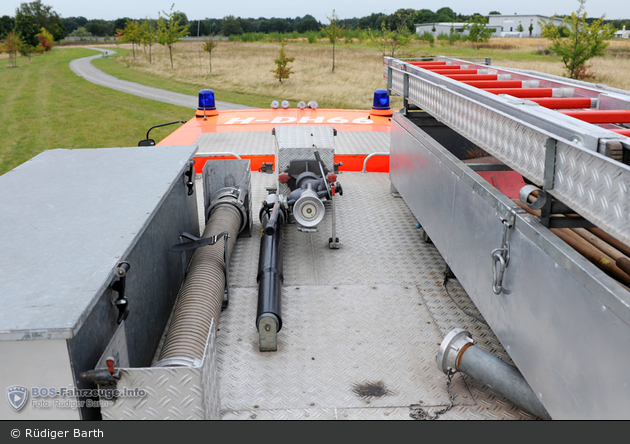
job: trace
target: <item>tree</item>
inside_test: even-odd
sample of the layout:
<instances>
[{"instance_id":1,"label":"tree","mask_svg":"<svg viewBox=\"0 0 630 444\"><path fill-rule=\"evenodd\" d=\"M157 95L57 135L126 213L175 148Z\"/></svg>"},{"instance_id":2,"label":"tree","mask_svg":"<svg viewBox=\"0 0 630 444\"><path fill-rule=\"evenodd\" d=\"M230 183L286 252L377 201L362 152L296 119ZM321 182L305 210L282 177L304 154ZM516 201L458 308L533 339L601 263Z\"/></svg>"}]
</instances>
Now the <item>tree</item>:
<instances>
[{"instance_id":1,"label":"tree","mask_svg":"<svg viewBox=\"0 0 630 444\"><path fill-rule=\"evenodd\" d=\"M149 60L152 64L152 44L156 42L157 38L155 29L152 23L149 19L146 19L140 27L139 30L139 35L140 43L146 47L147 45L149 49Z\"/></svg>"},{"instance_id":2,"label":"tree","mask_svg":"<svg viewBox=\"0 0 630 444\"><path fill-rule=\"evenodd\" d=\"M318 31L322 27L316 19L312 17L308 17L300 21L295 27L296 31L302 34L311 31Z\"/></svg>"},{"instance_id":3,"label":"tree","mask_svg":"<svg viewBox=\"0 0 630 444\"><path fill-rule=\"evenodd\" d=\"M37 36L39 29L36 24L32 15L24 14L16 14L15 25L15 30L19 36L21 44L18 49L22 55L28 55L30 62L31 50L39 44L39 40Z\"/></svg>"},{"instance_id":4,"label":"tree","mask_svg":"<svg viewBox=\"0 0 630 444\"><path fill-rule=\"evenodd\" d=\"M2 39L6 37L10 32L14 30L15 24L15 20L11 17L7 15L3 15L5 16L0 17L0 39Z\"/></svg>"},{"instance_id":5,"label":"tree","mask_svg":"<svg viewBox=\"0 0 630 444\"><path fill-rule=\"evenodd\" d=\"M568 77L574 79L585 79L592 76L587 72L587 63L592 57L604 55L608 42L614 34L614 29L610 24L602 25L605 15L588 25L584 8L585 0L579 0L580 6L577 11L564 18L561 25L556 26L552 23L555 16L551 17L549 23L543 20L539 21L542 31L542 36L548 38L552 43L549 49L560 56L565 67ZM559 27L564 26L564 32L560 31Z\"/></svg>"},{"instance_id":6,"label":"tree","mask_svg":"<svg viewBox=\"0 0 630 444\"><path fill-rule=\"evenodd\" d=\"M376 47L385 56L395 57L397 51L402 49L410 43L413 36L408 29L407 22L412 18L411 14L406 17L397 21L397 25L395 29L388 28L385 23L385 21L381 22L381 32L379 33L369 29L364 33L364 37L368 44Z\"/></svg>"},{"instance_id":7,"label":"tree","mask_svg":"<svg viewBox=\"0 0 630 444\"><path fill-rule=\"evenodd\" d=\"M189 21L188 27L189 35L198 36L206 36L210 34L208 27L205 20L197 20L195 21Z\"/></svg>"},{"instance_id":8,"label":"tree","mask_svg":"<svg viewBox=\"0 0 630 444\"><path fill-rule=\"evenodd\" d=\"M516 32L522 33L524 30L523 26L519 21L519 24L516 29L518 31Z\"/></svg>"},{"instance_id":9,"label":"tree","mask_svg":"<svg viewBox=\"0 0 630 444\"><path fill-rule=\"evenodd\" d=\"M182 37L188 35L188 27L179 23L182 17L180 12L173 12L174 5L173 3L170 14L163 11L164 17L161 14L158 21L157 33L158 43L169 48L171 67L173 70L172 46ZM177 19L173 18L178 14L180 14Z\"/></svg>"},{"instance_id":10,"label":"tree","mask_svg":"<svg viewBox=\"0 0 630 444\"><path fill-rule=\"evenodd\" d=\"M238 19L236 19L233 15L229 15L224 17L222 23L222 35L227 37L231 35L239 35L243 33L243 30Z\"/></svg>"},{"instance_id":11,"label":"tree","mask_svg":"<svg viewBox=\"0 0 630 444\"><path fill-rule=\"evenodd\" d=\"M279 55L278 59L275 60L276 68L275 70L271 70L271 72L275 73L275 78L279 79L279 83L284 79L288 79L290 74L295 73L286 65L294 61L294 57L287 57L284 50L285 42L281 42L280 46Z\"/></svg>"},{"instance_id":12,"label":"tree","mask_svg":"<svg viewBox=\"0 0 630 444\"><path fill-rule=\"evenodd\" d=\"M211 35L211 37L210 38L205 40L202 46L202 49L207 52L208 52L209 56L209 73L212 74L211 59L211 54L213 49L218 46L218 41L214 40Z\"/></svg>"},{"instance_id":13,"label":"tree","mask_svg":"<svg viewBox=\"0 0 630 444\"><path fill-rule=\"evenodd\" d=\"M79 27L70 33L69 36L74 37L81 37L79 38L87 37L91 37L92 35L91 33L87 31L85 27Z\"/></svg>"},{"instance_id":14,"label":"tree","mask_svg":"<svg viewBox=\"0 0 630 444\"><path fill-rule=\"evenodd\" d=\"M436 13L437 16L443 16L447 17L447 20L437 20L440 21L446 21L451 22L455 21L456 15L452 9L448 7L444 7L437 10Z\"/></svg>"},{"instance_id":15,"label":"tree","mask_svg":"<svg viewBox=\"0 0 630 444\"><path fill-rule=\"evenodd\" d=\"M50 6L42 4L41 0L36 0L29 3L21 3L19 8L16 11L16 20L19 15L31 15L35 21L36 27L38 30L44 27L52 34L56 42L62 39L66 36L66 31L58 14Z\"/></svg>"},{"instance_id":16,"label":"tree","mask_svg":"<svg viewBox=\"0 0 630 444\"><path fill-rule=\"evenodd\" d=\"M335 66L335 48L336 42L340 41L343 37L345 33L344 25L339 25L339 19L334 9L330 17L326 16L329 21L329 25L321 29L326 33L326 35L333 46L333 55L332 72L334 72Z\"/></svg>"},{"instance_id":17,"label":"tree","mask_svg":"<svg viewBox=\"0 0 630 444\"><path fill-rule=\"evenodd\" d=\"M85 27L87 31L94 35L103 37L109 34L108 25L102 20L92 20L87 23Z\"/></svg>"},{"instance_id":18,"label":"tree","mask_svg":"<svg viewBox=\"0 0 630 444\"><path fill-rule=\"evenodd\" d=\"M9 67L17 67L16 58L17 60L17 53L22 45L22 42L20 37L16 31L11 31L4 40L4 44L2 44L2 49L9 54Z\"/></svg>"},{"instance_id":19,"label":"tree","mask_svg":"<svg viewBox=\"0 0 630 444\"><path fill-rule=\"evenodd\" d=\"M532 34L534 28L533 23L530 23L528 30L529 30L529 35L531 38Z\"/></svg>"},{"instance_id":20,"label":"tree","mask_svg":"<svg viewBox=\"0 0 630 444\"><path fill-rule=\"evenodd\" d=\"M449 43L451 46L461 39L461 35L454 29L453 25L451 25L448 38Z\"/></svg>"},{"instance_id":21,"label":"tree","mask_svg":"<svg viewBox=\"0 0 630 444\"><path fill-rule=\"evenodd\" d=\"M137 21L128 20L124 29L125 30L117 30L116 37L118 37L121 43L132 43L132 52L134 60L135 58L135 45L140 44L141 38L140 27Z\"/></svg>"},{"instance_id":22,"label":"tree","mask_svg":"<svg viewBox=\"0 0 630 444\"><path fill-rule=\"evenodd\" d=\"M112 27L115 33L119 30L123 30L125 27L127 22L131 20L130 18L126 17L124 18L120 18L115 20L113 23Z\"/></svg>"},{"instance_id":23,"label":"tree","mask_svg":"<svg viewBox=\"0 0 630 444\"><path fill-rule=\"evenodd\" d=\"M486 27L486 21L484 17L477 15L473 16L475 17L470 18L466 24L464 25L463 29L469 31L468 40L478 49L480 44L488 41L490 37L495 31L495 29Z\"/></svg>"},{"instance_id":24,"label":"tree","mask_svg":"<svg viewBox=\"0 0 630 444\"><path fill-rule=\"evenodd\" d=\"M189 24L189 21L186 14L185 13L180 11L177 11L172 13L171 19L174 20L179 21L180 26L181 25L186 26Z\"/></svg>"}]
</instances>

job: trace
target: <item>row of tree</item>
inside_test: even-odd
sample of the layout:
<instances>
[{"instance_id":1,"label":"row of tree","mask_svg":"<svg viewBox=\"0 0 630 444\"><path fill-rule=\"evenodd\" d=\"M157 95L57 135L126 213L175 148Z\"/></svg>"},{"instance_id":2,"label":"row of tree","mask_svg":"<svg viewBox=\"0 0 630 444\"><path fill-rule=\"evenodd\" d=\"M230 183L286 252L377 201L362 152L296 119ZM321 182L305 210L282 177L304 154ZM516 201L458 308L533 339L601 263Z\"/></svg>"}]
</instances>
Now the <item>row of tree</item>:
<instances>
[{"instance_id":1,"label":"row of tree","mask_svg":"<svg viewBox=\"0 0 630 444\"><path fill-rule=\"evenodd\" d=\"M181 24L182 18L178 13L173 11L173 5L169 13L163 11L163 15L159 13L159 18L155 26L151 21L147 20L141 23L135 21L127 20L124 29L117 29L116 36L121 43L132 43L133 58L135 58L135 45L141 45L149 48L149 59L151 64L151 46L156 42L168 48L170 57L171 68L173 68L172 47L181 37L188 35L188 26Z\"/></svg>"},{"instance_id":2,"label":"row of tree","mask_svg":"<svg viewBox=\"0 0 630 444\"><path fill-rule=\"evenodd\" d=\"M17 8L15 18L4 16L0 19L0 29L2 40L0 44L0 52L7 52L9 56L9 66L15 67L17 52L30 57L32 52L43 52L51 50L56 38L61 38L65 35L59 17L50 6L43 5L40 0L29 3L23 3Z\"/></svg>"},{"instance_id":3,"label":"row of tree","mask_svg":"<svg viewBox=\"0 0 630 444\"><path fill-rule=\"evenodd\" d=\"M42 4L40 0L29 3L22 3L16 12L16 17L4 16L0 17L0 39L15 28L17 17L22 14L32 15L37 25L48 29L56 40L61 40L67 35L113 37L119 29L124 29L128 21L136 21L140 24L148 20L153 26L157 26L157 20L143 19L136 20L126 17L110 21L98 19L89 20L83 16L62 18L48 6ZM180 25L187 27L188 35L195 36L221 35L226 36L248 33L288 33L293 32L304 33L321 30L325 25L310 15L292 18L242 18L231 15L221 18L207 18L203 20L189 20L186 14L180 11L174 11L174 19L179 20ZM446 22L466 22L485 17L478 13L467 15L456 13L449 7L443 7L434 12L429 9L400 9L391 14L376 13L360 18L339 19L339 25L348 30L361 29L381 30L383 22L388 29L397 29L403 19L409 32L415 32L415 24ZM630 20L604 20L604 24L608 23L618 30L625 26L630 30ZM596 18L586 18L589 24L597 20ZM500 14L497 10L489 14Z\"/></svg>"},{"instance_id":4,"label":"row of tree","mask_svg":"<svg viewBox=\"0 0 630 444\"><path fill-rule=\"evenodd\" d=\"M66 36L66 32L59 15L50 6L42 4L41 0L36 0L29 3L21 3L17 9L15 17L5 16L0 17L0 39L5 38L10 32L15 31L16 33L24 35L28 27L32 25L37 29L36 33L45 28L53 37L57 41L62 39Z\"/></svg>"}]
</instances>

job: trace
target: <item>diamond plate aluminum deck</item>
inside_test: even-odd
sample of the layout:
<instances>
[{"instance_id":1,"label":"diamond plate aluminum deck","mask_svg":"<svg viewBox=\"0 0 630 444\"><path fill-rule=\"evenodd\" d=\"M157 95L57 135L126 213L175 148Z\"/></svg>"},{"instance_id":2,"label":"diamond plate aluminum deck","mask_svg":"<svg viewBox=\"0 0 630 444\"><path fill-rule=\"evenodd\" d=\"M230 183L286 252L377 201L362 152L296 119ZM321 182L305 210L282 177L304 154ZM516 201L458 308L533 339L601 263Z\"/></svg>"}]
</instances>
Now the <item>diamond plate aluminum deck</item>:
<instances>
[{"instance_id":1,"label":"diamond plate aluminum deck","mask_svg":"<svg viewBox=\"0 0 630 444\"><path fill-rule=\"evenodd\" d=\"M271 131L250 131L248 132L210 133L201 134L195 142L199 147L197 152L197 156L217 152L233 152L240 155L253 155L274 154L275 141Z\"/></svg>"},{"instance_id":2,"label":"diamond plate aluminum deck","mask_svg":"<svg viewBox=\"0 0 630 444\"><path fill-rule=\"evenodd\" d=\"M456 325L470 330L482 348L509 362L509 357L458 282L452 279L447 282L448 294L443 285L446 264L433 245L422 241L414 217L403 200L391 196L389 177L385 174L345 173L339 175L345 194L337 199L338 233L342 245L340 250L329 250L330 212L313 235L298 232L295 225L284 226L283 328L279 333L278 352L259 353L255 319L257 299L256 278L259 236L238 238L231 261L231 298L229 307L221 316L217 341L217 355L222 419L322 419L329 420L412 419L410 405L419 404L431 415L450 404L446 376L437 369L435 358L440 341ZM535 419L532 415L473 380L459 374L454 377L450 390L454 400L454 407L438 419ZM275 185L275 175L252 172L253 210L266 196L265 187ZM255 219L253 233L260 233L260 223Z\"/></svg>"},{"instance_id":3,"label":"diamond plate aluminum deck","mask_svg":"<svg viewBox=\"0 0 630 444\"><path fill-rule=\"evenodd\" d=\"M275 140L270 131L251 131L239 133L206 133L199 136L195 142L199 147L197 154L198 158L214 152L233 152L240 155L273 155L275 148ZM335 153L343 155L350 154L370 154L374 152L388 152L390 144L390 133L383 132L339 131L334 138L334 145Z\"/></svg>"},{"instance_id":4,"label":"diamond plate aluminum deck","mask_svg":"<svg viewBox=\"0 0 630 444\"><path fill-rule=\"evenodd\" d=\"M335 139L335 154L342 155L353 154L357 155L361 154L365 155L377 152L389 152L390 142L390 132L385 132L339 131Z\"/></svg>"}]
</instances>

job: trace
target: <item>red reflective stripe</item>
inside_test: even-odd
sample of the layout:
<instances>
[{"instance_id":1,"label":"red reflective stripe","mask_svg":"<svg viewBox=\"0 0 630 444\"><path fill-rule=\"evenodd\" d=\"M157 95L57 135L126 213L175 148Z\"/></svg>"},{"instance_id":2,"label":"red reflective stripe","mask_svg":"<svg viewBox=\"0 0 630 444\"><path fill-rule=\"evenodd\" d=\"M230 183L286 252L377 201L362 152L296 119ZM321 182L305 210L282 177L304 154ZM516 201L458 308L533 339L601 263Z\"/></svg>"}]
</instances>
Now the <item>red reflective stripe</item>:
<instances>
[{"instance_id":1,"label":"red reflective stripe","mask_svg":"<svg viewBox=\"0 0 630 444\"><path fill-rule=\"evenodd\" d=\"M419 66L433 66L446 65L446 61L418 61L416 62L408 62L412 65Z\"/></svg>"},{"instance_id":2,"label":"red reflective stripe","mask_svg":"<svg viewBox=\"0 0 630 444\"><path fill-rule=\"evenodd\" d=\"M618 134L623 135L629 137L630 137L630 129L614 129L610 131L612 131Z\"/></svg>"},{"instance_id":3,"label":"red reflective stripe","mask_svg":"<svg viewBox=\"0 0 630 444\"><path fill-rule=\"evenodd\" d=\"M461 66L459 65L425 65L427 66L418 65L424 69L425 69L433 71L440 70L461 70Z\"/></svg>"},{"instance_id":4,"label":"red reflective stripe","mask_svg":"<svg viewBox=\"0 0 630 444\"><path fill-rule=\"evenodd\" d=\"M461 81L478 81L493 80L497 80L498 76L495 74L449 74L444 76L454 80Z\"/></svg>"},{"instance_id":5,"label":"red reflective stripe","mask_svg":"<svg viewBox=\"0 0 630 444\"><path fill-rule=\"evenodd\" d=\"M543 97L552 97L553 92L553 88L489 88L483 90L495 94L505 94L520 98Z\"/></svg>"},{"instance_id":6,"label":"red reflective stripe","mask_svg":"<svg viewBox=\"0 0 630 444\"><path fill-rule=\"evenodd\" d=\"M544 107L551 109L568 109L587 108L591 107L592 102L590 98L532 98L530 100Z\"/></svg>"},{"instance_id":7,"label":"red reflective stripe","mask_svg":"<svg viewBox=\"0 0 630 444\"><path fill-rule=\"evenodd\" d=\"M593 110L591 111L560 111L561 113L578 119L588 123L630 123L630 110Z\"/></svg>"},{"instance_id":8,"label":"red reflective stripe","mask_svg":"<svg viewBox=\"0 0 630 444\"><path fill-rule=\"evenodd\" d=\"M437 74L445 75L456 74L478 74L478 70L476 69L452 69L448 68L450 69L446 69L430 70L433 72Z\"/></svg>"},{"instance_id":9,"label":"red reflective stripe","mask_svg":"<svg viewBox=\"0 0 630 444\"><path fill-rule=\"evenodd\" d=\"M496 80L494 81L465 81L461 82L471 86L479 88L522 88L522 81L518 80Z\"/></svg>"}]
</instances>

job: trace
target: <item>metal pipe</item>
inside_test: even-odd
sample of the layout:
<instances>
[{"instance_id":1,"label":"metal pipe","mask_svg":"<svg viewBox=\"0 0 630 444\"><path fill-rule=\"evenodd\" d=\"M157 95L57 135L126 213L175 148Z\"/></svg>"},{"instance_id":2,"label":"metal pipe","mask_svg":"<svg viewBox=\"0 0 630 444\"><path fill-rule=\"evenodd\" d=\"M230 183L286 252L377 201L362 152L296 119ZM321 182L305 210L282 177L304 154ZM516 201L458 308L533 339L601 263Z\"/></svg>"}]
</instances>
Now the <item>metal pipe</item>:
<instances>
[{"instance_id":1,"label":"metal pipe","mask_svg":"<svg viewBox=\"0 0 630 444\"><path fill-rule=\"evenodd\" d=\"M223 303L226 284L226 259L230 257L238 234L242 225L242 213L227 200L215 206L204 231L203 239L227 231L229 235L226 253L225 242L221 241L196 249L191 260L187 276L179 296L165 340L157 362L153 367L172 366L187 366L199 361L203 358L209 332L213 321L215 328L218 324Z\"/></svg>"},{"instance_id":2,"label":"metal pipe","mask_svg":"<svg viewBox=\"0 0 630 444\"><path fill-rule=\"evenodd\" d=\"M443 76L450 78L454 80L463 81L475 81L494 80L498 80L499 78L498 74L484 74L486 75L478 74L449 74Z\"/></svg>"},{"instance_id":3,"label":"metal pipe","mask_svg":"<svg viewBox=\"0 0 630 444\"><path fill-rule=\"evenodd\" d=\"M366 173L367 172L366 168L367 166L368 160L375 156L388 156L391 154L388 152L376 152L368 155L365 159L363 165L362 173Z\"/></svg>"},{"instance_id":4,"label":"metal pipe","mask_svg":"<svg viewBox=\"0 0 630 444\"><path fill-rule=\"evenodd\" d=\"M459 371L481 382L526 410L543 419L551 419L549 414L525 379L517 368L508 364L485 351L473 345L471 334L466 330L459 328L454 328L443 340L437 355L437 365L446 375Z\"/></svg>"},{"instance_id":5,"label":"metal pipe","mask_svg":"<svg viewBox=\"0 0 630 444\"><path fill-rule=\"evenodd\" d=\"M630 123L630 110L590 110L588 111L560 111L561 113L588 123Z\"/></svg>"},{"instance_id":6,"label":"metal pipe","mask_svg":"<svg viewBox=\"0 0 630 444\"><path fill-rule=\"evenodd\" d=\"M597 104L597 99L592 98L574 97L569 98L530 98L529 100L549 109L563 109L592 108L596 108Z\"/></svg>"},{"instance_id":7,"label":"metal pipe","mask_svg":"<svg viewBox=\"0 0 630 444\"><path fill-rule=\"evenodd\" d=\"M257 280L259 286L256 325L259 335L259 351L277 351L277 334L282 327L281 304L281 292L283 280L282 243L282 228L287 218L278 194L271 194L267 198L260 213L260 218L263 228L261 239ZM268 229L273 222L273 231Z\"/></svg>"},{"instance_id":8,"label":"metal pipe","mask_svg":"<svg viewBox=\"0 0 630 444\"><path fill-rule=\"evenodd\" d=\"M203 157L230 157L228 156L234 157L237 159L241 160L241 157L237 154L233 152L212 152L208 153L197 153L196 152L195 157L205 158Z\"/></svg>"},{"instance_id":9,"label":"metal pipe","mask_svg":"<svg viewBox=\"0 0 630 444\"><path fill-rule=\"evenodd\" d=\"M461 82L477 88L523 88L523 81L519 80L467 80Z\"/></svg>"}]
</instances>

